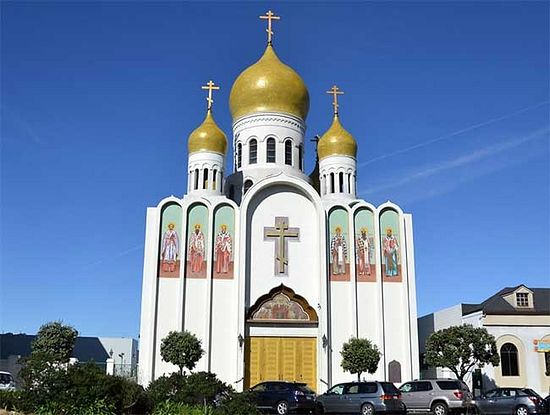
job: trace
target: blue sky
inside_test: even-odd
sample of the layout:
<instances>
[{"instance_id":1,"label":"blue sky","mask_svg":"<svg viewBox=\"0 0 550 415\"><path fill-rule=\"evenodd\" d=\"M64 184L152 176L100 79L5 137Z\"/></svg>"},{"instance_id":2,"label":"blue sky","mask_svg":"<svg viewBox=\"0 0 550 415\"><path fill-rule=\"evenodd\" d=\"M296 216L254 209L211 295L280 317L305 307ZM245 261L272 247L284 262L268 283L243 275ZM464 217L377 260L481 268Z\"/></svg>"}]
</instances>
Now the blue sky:
<instances>
[{"instance_id":1,"label":"blue sky","mask_svg":"<svg viewBox=\"0 0 550 415\"><path fill-rule=\"evenodd\" d=\"M325 91L336 82L346 94L340 100L341 121L358 140L358 189L361 197L375 204L391 199L414 216L418 310L420 315L461 302L479 302L503 287L524 283L531 287L550 286L549 202L549 2L394 2L314 3L50 2L2 2L1 39L1 330L32 333L45 321L60 319L75 326L84 335L138 336L145 211L169 194L182 195L186 188L186 136L203 120L205 101L200 86L211 78L223 87L214 103L217 121L230 137L231 121L227 104L230 88L237 75L260 56L265 46L265 25L257 17L271 8L283 17L275 26L275 48L281 59L299 72L310 90L311 108L307 121L309 138L329 128L332 108ZM313 169L313 145L308 142L306 168Z\"/></svg>"}]
</instances>

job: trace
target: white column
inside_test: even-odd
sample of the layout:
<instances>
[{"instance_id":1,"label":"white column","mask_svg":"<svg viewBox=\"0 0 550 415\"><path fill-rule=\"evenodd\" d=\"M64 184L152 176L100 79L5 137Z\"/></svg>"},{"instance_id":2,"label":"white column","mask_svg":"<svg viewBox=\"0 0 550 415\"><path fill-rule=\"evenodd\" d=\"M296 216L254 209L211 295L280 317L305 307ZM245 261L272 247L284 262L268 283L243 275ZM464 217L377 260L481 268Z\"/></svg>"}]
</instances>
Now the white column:
<instances>
[{"instance_id":1,"label":"white column","mask_svg":"<svg viewBox=\"0 0 550 415\"><path fill-rule=\"evenodd\" d=\"M351 177L351 184L352 188L351 193L354 195L356 195L356 178L355 174L352 174Z\"/></svg>"},{"instance_id":2,"label":"white column","mask_svg":"<svg viewBox=\"0 0 550 415\"><path fill-rule=\"evenodd\" d=\"M322 197L325 193L326 187L326 181L324 175L320 174L320 178L319 176L320 182L320 191Z\"/></svg>"}]
</instances>

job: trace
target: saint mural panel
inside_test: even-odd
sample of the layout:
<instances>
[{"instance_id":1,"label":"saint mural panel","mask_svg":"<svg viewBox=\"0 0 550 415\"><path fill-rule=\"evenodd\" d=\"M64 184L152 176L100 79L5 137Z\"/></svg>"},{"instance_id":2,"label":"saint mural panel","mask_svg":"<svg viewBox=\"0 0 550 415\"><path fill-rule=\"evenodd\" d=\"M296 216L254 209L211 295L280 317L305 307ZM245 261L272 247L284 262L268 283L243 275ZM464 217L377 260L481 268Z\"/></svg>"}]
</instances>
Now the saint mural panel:
<instances>
[{"instance_id":1,"label":"saint mural panel","mask_svg":"<svg viewBox=\"0 0 550 415\"><path fill-rule=\"evenodd\" d=\"M402 282L402 261L400 237L399 219L399 215L395 210L387 209L380 216L380 244L382 252L382 275L384 281L398 282Z\"/></svg>"},{"instance_id":2,"label":"saint mural panel","mask_svg":"<svg viewBox=\"0 0 550 415\"><path fill-rule=\"evenodd\" d=\"M198 204L193 206L188 212L187 225L187 253L186 276L189 278L206 278L207 241L208 239L208 211L205 205Z\"/></svg>"},{"instance_id":3,"label":"saint mural panel","mask_svg":"<svg viewBox=\"0 0 550 415\"><path fill-rule=\"evenodd\" d=\"M161 278L178 278L180 269L180 256L181 240L180 240L182 225L182 207L176 204L170 204L163 209L161 219L160 234L159 261L159 267L158 276Z\"/></svg>"},{"instance_id":4,"label":"saint mural panel","mask_svg":"<svg viewBox=\"0 0 550 415\"><path fill-rule=\"evenodd\" d=\"M375 250L374 215L371 210L365 208L358 210L355 214L354 223L355 233L356 255L356 278L358 282L372 282L376 281L376 269L375 262L376 254Z\"/></svg>"},{"instance_id":5,"label":"saint mural panel","mask_svg":"<svg viewBox=\"0 0 550 415\"><path fill-rule=\"evenodd\" d=\"M349 216L347 210L340 208L335 208L330 212L329 219L330 239L329 243L330 279L333 281L350 281L350 268L349 257L350 253L349 246L350 239L348 220Z\"/></svg>"},{"instance_id":6,"label":"saint mural panel","mask_svg":"<svg viewBox=\"0 0 550 415\"><path fill-rule=\"evenodd\" d=\"M234 209L230 206L223 206L216 209L214 221L214 227L216 234L214 240L214 263L213 278L222 279L232 279L234 274L234 240L235 230Z\"/></svg>"}]
</instances>

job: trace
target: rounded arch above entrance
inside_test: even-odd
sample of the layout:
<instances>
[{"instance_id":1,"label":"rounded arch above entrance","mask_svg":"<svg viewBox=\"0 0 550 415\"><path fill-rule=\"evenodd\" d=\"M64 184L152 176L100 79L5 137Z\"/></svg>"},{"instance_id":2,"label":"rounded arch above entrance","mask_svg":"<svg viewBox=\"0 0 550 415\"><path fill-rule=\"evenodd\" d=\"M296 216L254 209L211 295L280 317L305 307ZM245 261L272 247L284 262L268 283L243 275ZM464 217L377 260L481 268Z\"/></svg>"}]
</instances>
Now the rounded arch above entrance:
<instances>
[{"instance_id":1,"label":"rounded arch above entrance","mask_svg":"<svg viewBox=\"0 0 550 415\"><path fill-rule=\"evenodd\" d=\"M248 309L247 318L247 322L262 323L284 322L287 323L318 323L318 316L314 308L310 306L306 299L295 293L292 289L281 284L280 286L274 288L268 293L258 298L255 304Z\"/></svg>"}]
</instances>

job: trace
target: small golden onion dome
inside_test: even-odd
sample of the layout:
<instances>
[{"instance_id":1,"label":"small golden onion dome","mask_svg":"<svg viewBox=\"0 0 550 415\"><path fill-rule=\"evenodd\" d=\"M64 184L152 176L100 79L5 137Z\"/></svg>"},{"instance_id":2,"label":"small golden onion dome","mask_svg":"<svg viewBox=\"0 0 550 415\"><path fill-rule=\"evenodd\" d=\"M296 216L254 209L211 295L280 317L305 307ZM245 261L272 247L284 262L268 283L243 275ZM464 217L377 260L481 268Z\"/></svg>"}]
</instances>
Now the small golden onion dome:
<instances>
[{"instance_id":1,"label":"small golden onion dome","mask_svg":"<svg viewBox=\"0 0 550 415\"><path fill-rule=\"evenodd\" d=\"M339 120L339 116L335 114L332 124L328 130L323 134L318 143L317 149L319 160L332 155L340 155L356 157L357 149L357 145L355 140L351 134L346 130L344 129Z\"/></svg>"},{"instance_id":2,"label":"small golden onion dome","mask_svg":"<svg viewBox=\"0 0 550 415\"><path fill-rule=\"evenodd\" d=\"M305 120L309 109L309 93L303 80L294 70L280 61L270 43L261 58L257 62L246 69L239 75L232 87L230 95L230 109L234 120L250 114L261 112L278 112L291 114Z\"/></svg>"},{"instance_id":3,"label":"small golden onion dome","mask_svg":"<svg viewBox=\"0 0 550 415\"><path fill-rule=\"evenodd\" d=\"M227 148L227 138L223 131L219 128L214 119L210 110L208 110L205 118L201 125L190 134L188 141L188 153L190 154L202 151L214 152L225 155Z\"/></svg>"}]
</instances>

